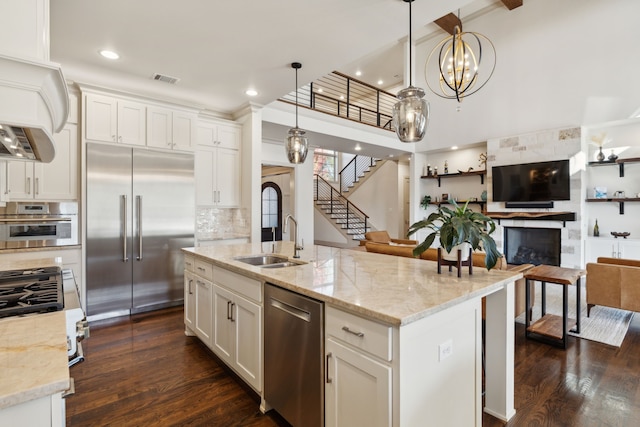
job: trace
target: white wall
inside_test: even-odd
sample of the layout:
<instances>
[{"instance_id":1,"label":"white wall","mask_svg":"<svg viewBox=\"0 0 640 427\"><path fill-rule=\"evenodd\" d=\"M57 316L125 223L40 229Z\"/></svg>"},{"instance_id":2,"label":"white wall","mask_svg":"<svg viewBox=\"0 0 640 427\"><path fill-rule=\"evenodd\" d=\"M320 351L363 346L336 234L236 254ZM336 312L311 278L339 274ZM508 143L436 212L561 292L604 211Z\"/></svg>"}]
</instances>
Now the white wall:
<instances>
[{"instance_id":1,"label":"white wall","mask_svg":"<svg viewBox=\"0 0 640 427\"><path fill-rule=\"evenodd\" d=\"M511 11L503 7L465 24L465 30L478 32L487 36L495 45L497 60L495 73L485 87L459 104L455 101L439 98L427 89L427 97L431 104L431 120L425 139L415 147L417 152L454 145L463 145L495 138L569 126L577 126L625 118L638 108L640 101L640 85L634 83L640 64L640 55L636 55L640 31L637 19L640 14L640 2L627 0L532 0ZM427 88L423 73L425 61L430 51L444 35L417 45L416 86Z\"/></svg>"},{"instance_id":2,"label":"white wall","mask_svg":"<svg viewBox=\"0 0 640 427\"><path fill-rule=\"evenodd\" d=\"M391 237L398 237L403 233L399 226L402 216L402 205L399 201L398 188L399 188L398 177L398 163L391 161L387 161L378 168L375 171L368 179L351 194L348 196L349 200L368 215L370 223L378 230L386 229Z\"/></svg>"}]
</instances>

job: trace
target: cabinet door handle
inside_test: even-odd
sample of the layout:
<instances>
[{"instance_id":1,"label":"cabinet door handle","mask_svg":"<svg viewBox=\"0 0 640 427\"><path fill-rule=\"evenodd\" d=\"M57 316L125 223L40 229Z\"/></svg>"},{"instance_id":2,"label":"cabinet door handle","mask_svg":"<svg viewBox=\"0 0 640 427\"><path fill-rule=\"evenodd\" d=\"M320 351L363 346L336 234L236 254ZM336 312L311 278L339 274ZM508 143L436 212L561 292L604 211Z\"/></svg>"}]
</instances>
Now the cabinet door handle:
<instances>
[{"instance_id":1,"label":"cabinet door handle","mask_svg":"<svg viewBox=\"0 0 640 427\"><path fill-rule=\"evenodd\" d=\"M329 363L331 356L332 358L332 354L330 351L326 356L326 360L325 373L326 371L325 380L327 384L328 384L332 383L332 379L330 377L329 372Z\"/></svg>"},{"instance_id":2,"label":"cabinet door handle","mask_svg":"<svg viewBox=\"0 0 640 427\"><path fill-rule=\"evenodd\" d=\"M231 301L227 301L227 320L230 320L231 319L230 310L231 305Z\"/></svg>"},{"instance_id":3,"label":"cabinet door handle","mask_svg":"<svg viewBox=\"0 0 640 427\"><path fill-rule=\"evenodd\" d=\"M189 283L188 286L188 290L189 294L193 294L192 289L193 279L190 279L188 283Z\"/></svg>"},{"instance_id":4,"label":"cabinet door handle","mask_svg":"<svg viewBox=\"0 0 640 427\"><path fill-rule=\"evenodd\" d=\"M35 194L38 195L39 193L39 178L36 177L35 180Z\"/></svg>"},{"instance_id":5,"label":"cabinet door handle","mask_svg":"<svg viewBox=\"0 0 640 427\"><path fill-rule=\"evenodd\" d=\"M365 334L362 332L353 331L348 327L343 325L342 330L346 332L354 335L361 338L364 337Z\"/></svg>"},{"instance_id":6,"label":"cabinet door handle","mask_svg":"<svg viewBox=\"0 0 640 427\"><path fill-rule=\"evenodd\" d=\"M26 184L27 194L31 194L31 179L32 178L28 177L26 179Z\"/></svg>"},{"instance_id":7,"label":"cabinet door handle","mask_svg":"<svg viewBox=\"0 0 640 427\"><path fill-rule=\"evenodd\" d=\"M112 135L112 139L115 143L116 139L116 135Z\"/></svg>"},{"instance_id":8,"label":"cabinet door handle","mask_svg":"<svg viewBox=\"0 0 640 427\"><path fill-rule=\"evenodd\" d=\"M123 262L128 262L127 249L127 237L128 239L127 232L127 195L121 195L122 201L122 227L123 249Z\"/></svg>"},{"instance_id":9,"label":"cabinet door handle","mask_svg":"<svg viewBox=\"0 0 640 427\"><path fill-rule=\"evenodd\" d=\"M234 308L236 304L232 302L231 305L231 314L230 318L231 322L235 322L236 319L234 317Z\"/></svg>"}]
</instances>

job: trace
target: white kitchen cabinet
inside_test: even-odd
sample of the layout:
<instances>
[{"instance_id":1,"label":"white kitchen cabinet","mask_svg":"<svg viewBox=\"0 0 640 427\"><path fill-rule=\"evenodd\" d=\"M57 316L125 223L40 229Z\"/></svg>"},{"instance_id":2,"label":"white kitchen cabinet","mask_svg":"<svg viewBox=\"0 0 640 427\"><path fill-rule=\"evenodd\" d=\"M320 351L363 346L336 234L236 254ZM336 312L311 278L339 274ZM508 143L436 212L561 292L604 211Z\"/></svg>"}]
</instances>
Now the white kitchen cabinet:
<instances>
[{"instance_id":1,"label":"white kitchen cabinet","mask_svg":"<svg viewBox=\"0 0 640 427\"><path fill-rule=\"evenodd\" d=\"M591 237L586 240L586 262L596 263L598 257L620 258L629 259L640 259L640 239L634 239L612 238L595 237Z\"/></svg>"},{"instance_id":2,"label":"white kitchen cabinet","mask_svg":"<svg viewBox=\"0 0 640 427\"><path fill-rule=\"evenodd\" d=\"M213 327L213 307L212 303L213 299L213 286L211 282L200 277L195 277L195 333L207 346L211 347Z\"/></svg>"},{"instance_id":3,"label":"white kitchen cabinet","mask_svg":"<svg viewBox=\"0 0 640 427\"><path fill-rule=\"evenodd\" d=\"M146 104L125 99L89 93L85 95L85 118L86 122L85 135L87 140L107 142L114 142L133 145L146 145Z\"/></svg>"},{"instance_id":4,"label":"white kitchen cabinet","mask_svg":"<svg viewBox=\"0 0 640 427\"><path fill-rule=\"evenodd\" d=\"M197 114L193 113L172 110L167 108L149 106L147 109L147 146L168 149L186 151L193 151L194 144L195 125L197 118Z\"/></svg>"},{"instance_id":5,"label":"white kitchen cabinet","mask_svg":"<svg viewBox=\"0 0 640 427\"><path fill-rule=\"evenodd\" d=\"M258 392L262 390L262 326L261 285L258 281L221 269L214 269L215 282L213 286L214 316L213 350L220 358Z\"/></svg>"},{"instance_id":6,"label":"white kitchen cabinet","mask_svg":"<svg viewBox=\"0 0 640 427\"><path fill-rule=\"evenodd\" d=\"M196 203L200 206L213 205L223 207L236 207L240 205L241 192L240 155L240 151L236 149L205 147L200 146L195 156L196 198Z\"/></svg>"},{"instance_id":7,"label":"white kitchen cabinet","mask_svg":"<svg viewBox=\"0 0 640 427\"><path fill-rule=\"evenodd\" d=\"M217 147L236 149L236 150L240 148L241 140L241 130L240 126L233 123L229 123L205 120L200 120L197 129L197 143L202 146Z\"/></svg>"},{"instance_id":8,"label":"white kitchen cabinet","mask_svg":"<svg viewBox=\"0 0 640 427\"><path fill-rule=\"evenodd\" d=\"M325 426L353 426L357 425L387 427L392 426L392 374L393 346L392 342L393 332L390 326L379 323L327 306L325 310L325 358L326 362L325 393Z\"/></svg>"},{"instance_id":9,"label":"white kitchen cabinet","mask_svg":"<svg viewBox=\"0 0 640 427\"><path fill-rule=\"evenodd\" d=\"M196 300L195 285L196 277L192 272L185 270L184 277L184 320L186 329L185 332L188 335L195 335L195 324ZM186 265L186 259L185 261L185 267Z\"/></svg>"},{"instance_id":10,"label":"white kitchen cabinet","mask_svg":"<svg viewBox=\"0 0 640 427\"><path fill-rule=\"evenodd\" d=\"M392 368L344 345L330 338L326 341L327 367L325 394L325 426L340 426L344 427L355 426L388 427L392 425L391 413L392 409Z\"/></svg>"},{"instance_id":11,"label":"white kitchen cabinet","mask_svg":"<svg viewBox=\"0 0 640 427\"><path fill-rule=\"evenodd\" d=\"M78 133L76 124L67 124L61 132L54 134L55 148L55 156L52 162L48 163L16 161L7 161L6 180L6 192L9 200L22 201L27 200L46 200L50 201L67 200L74 200L78 198Z\"/></svg>"}]
</instances>

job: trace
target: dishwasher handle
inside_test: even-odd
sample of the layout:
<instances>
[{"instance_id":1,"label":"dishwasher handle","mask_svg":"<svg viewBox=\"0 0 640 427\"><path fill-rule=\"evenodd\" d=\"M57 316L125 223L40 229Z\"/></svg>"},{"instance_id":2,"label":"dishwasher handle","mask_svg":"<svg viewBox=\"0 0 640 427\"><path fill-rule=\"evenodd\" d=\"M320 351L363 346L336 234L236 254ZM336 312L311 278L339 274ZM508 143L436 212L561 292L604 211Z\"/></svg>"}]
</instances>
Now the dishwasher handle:
<instances>
[{"instance_id":1,"label":"dishwasher handle","mask_svg":"<svg viewBox=\"0 0 640 427\"><path fill-rule=\"evenodd\" d=\"M309 312L284 302L272 297L270 301L271 306L284 312L295 317L307 322L311 322L311 315Z\"/></svg>"}]
</instances>

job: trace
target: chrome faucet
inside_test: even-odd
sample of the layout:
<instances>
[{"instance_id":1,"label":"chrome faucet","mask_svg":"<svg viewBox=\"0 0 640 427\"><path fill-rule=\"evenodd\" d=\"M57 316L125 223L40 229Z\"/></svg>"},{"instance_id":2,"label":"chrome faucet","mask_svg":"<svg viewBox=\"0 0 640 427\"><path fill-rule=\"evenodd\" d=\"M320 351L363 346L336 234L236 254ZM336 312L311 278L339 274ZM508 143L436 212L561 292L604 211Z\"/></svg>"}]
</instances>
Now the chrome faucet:
<instances>
[{"instance_id":1,"label":"chrome faucet","mask_svg":"<svg viewBox=\"0 0 640 427\"><path fill-rule=\"evenodd\" d=\"M303 249L303 245L298 245L297 239L298 231L298 224L296 219L290 214L288 214L285 219L284 225L285 231L288 227L288 223L290 218L292 220L295 226L294 229L293 242L294 240L294 253L293 258L300 258L299 251Z\"/></svg>"}]
</instances>

